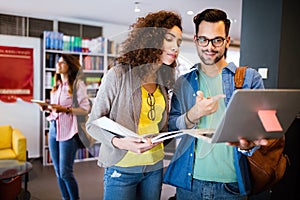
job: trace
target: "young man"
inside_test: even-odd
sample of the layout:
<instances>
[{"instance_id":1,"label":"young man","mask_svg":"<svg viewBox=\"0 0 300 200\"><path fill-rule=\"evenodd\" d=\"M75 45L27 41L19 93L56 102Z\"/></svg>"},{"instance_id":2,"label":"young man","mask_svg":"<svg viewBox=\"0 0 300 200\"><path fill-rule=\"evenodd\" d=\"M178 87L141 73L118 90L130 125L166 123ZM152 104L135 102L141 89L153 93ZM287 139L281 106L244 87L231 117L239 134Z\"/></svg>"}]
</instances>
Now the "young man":
<instances>
[{"instance_id":1,"label":"young man","mask_svg":"<svg viewBox=\"0 0 300 200\"><path fill-rule=\"evenodd\" d=\"M169 130L174 130L190 128L215 128L220 120L223 114L235 88L234 81L234 75L237 67L232 63L227 63L225 59L226 52L230 43L230 38L229 34L230 22L225 12L215 9L207 9L194 17L196 33L194 37L195 45L200 59L200 63L194 65L194 70L180 77L176 83L171 103L171 110L169 120ZM247 141L243 139L236 143L226 143L210 144L190 136L183 136L177 148L172 161L165 174L164 182L176 186L176 199L192 200L197 199L247 199L247 195L250 191L250 179L247 167L247 159L241 154L250 155L261 145L266 145L267 141L265 139L254 141ZM253 69L248 68L246 72L243 88L264 88L262 79L258 72Z\"/></svg>"}]
</instances>

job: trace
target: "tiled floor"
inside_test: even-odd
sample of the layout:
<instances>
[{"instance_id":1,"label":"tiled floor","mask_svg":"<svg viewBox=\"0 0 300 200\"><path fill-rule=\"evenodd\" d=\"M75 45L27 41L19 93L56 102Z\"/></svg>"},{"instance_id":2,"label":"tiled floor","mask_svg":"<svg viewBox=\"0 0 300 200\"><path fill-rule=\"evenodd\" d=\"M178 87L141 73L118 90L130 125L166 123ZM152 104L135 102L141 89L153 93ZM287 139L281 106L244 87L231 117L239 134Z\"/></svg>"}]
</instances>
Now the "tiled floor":
<instances>
[{"instance_id":1,"label":"tiled floor","mask_svg":"<svg viewBox=\"0 0 300 200\"><path fill-rule=\"evenodd\" d=\"M33 159L29 161L34 165L32 171L30 171L29 176L28 189L31 195L31 200L60 200L61 198L60 193L58 188L54 171L53 166L43 166L39 159ZM74 172L78 182L80 193L81 200L102 200L103 188L102 180L103 176L103 169L97 166L96 161L88 161L86 162L78 162L74 164ZM171 186L167 185L163 185L161 200L167 200L175 194L175 188Z\"/></svg>"}]
</instances>

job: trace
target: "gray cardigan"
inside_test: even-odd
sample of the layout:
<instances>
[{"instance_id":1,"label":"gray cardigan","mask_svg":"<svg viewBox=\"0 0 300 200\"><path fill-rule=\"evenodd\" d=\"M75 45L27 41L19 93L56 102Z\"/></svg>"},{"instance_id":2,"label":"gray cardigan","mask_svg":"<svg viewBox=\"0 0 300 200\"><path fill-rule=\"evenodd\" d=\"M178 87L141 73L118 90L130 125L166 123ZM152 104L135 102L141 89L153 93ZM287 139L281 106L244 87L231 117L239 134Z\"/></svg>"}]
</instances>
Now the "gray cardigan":
<instances>
[{"instance_id":1,"label":"gray cardigan","mask_svg":"<svg viewBox=\"0 0 300 200\"><path fill-rule=\"evenodd\" d=\"M109 167L114 165L124 157L127 151L116 148L112 143L112 139L115 135L105 130L98 127L91 122L103 116L106 116L111 119L136 133L139 120L141 107L141 85L139 76L135 74L136 70L141 70L137 67L132 69L130 66L119 65L110 69L104 76L102 80L90 114L86 125L88 133L98 141L101 143L98 160L98 165L101 167ZM166 109L163 115L162 121L160 122L159 127L160 131L167 131L167 116L169 108L168 93L163 85L159 85L163 95L164 95L166 102ZM160 82L161 77L158 77L158 81Z\"/></svg>"}]
</instances>

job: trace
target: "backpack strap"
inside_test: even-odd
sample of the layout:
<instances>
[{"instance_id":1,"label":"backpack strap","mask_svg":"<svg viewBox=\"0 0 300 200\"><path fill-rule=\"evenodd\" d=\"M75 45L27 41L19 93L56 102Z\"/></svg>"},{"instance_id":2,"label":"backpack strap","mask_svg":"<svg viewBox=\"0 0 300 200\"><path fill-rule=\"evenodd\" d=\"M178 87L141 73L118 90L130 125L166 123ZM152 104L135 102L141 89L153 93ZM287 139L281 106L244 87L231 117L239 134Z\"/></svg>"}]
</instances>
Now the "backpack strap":
<instances>
[{"instance_id":1,"label":"backpack strap","mask_svg":"<svg viewBox=\"0 0 300 200\"><path fill-rule=\"evenodd\" d=\"M72 107L79 107L79 105L77 97L78 82L78 78L77 80L76 78L73 84L73 90L72 103Z\"/></svg>"},{"instance_id":2,"label":"backpack strap","mask_svg":"<svg viewBox=\"0 0 300 200\"><path fill-rule=\"evenodd\" d=\"M236 89L242 89L244 81L245 74L246 72L247 66L239 66L241 67L237 67L234 78L235 85Z\"/></svg>"}]
</instances>

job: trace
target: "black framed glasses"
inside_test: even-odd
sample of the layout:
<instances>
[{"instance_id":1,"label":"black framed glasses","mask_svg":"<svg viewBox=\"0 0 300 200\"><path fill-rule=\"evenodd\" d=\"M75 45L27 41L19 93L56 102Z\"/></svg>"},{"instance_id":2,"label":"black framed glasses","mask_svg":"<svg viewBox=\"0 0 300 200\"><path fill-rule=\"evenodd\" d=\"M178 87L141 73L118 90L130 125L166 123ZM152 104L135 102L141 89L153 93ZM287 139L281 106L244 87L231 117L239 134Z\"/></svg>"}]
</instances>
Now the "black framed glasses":
<instances>
[{"instance_id":1,"label":"black framed glasses","mask_svg":"<svg viewBox=\"0 0 300 200\"><path fill-rule=\"evenodd\" d=\"M154 98L153 94L148 93L147 102L147 103L150 107L150 110L148 111L148 115L147 115L150 120L154 121L155 119L156 114L155 107L155 96Z\"/></svg>"},{"instance_id":2,"label":"black framed glasses","mask_svg":"<svg viewBox=\"0 0 300 200\"><path fill-rule=\"evenodd\" d=\"M197 44L202 47L204 47L208 46L208 45L211 41L211 44L215 47L221 47L224 43L224 42L226 39L222 37L218 37L211 39L209 39L203 36L200 36L196 38Z\"/></svg>"}]
</instances>

